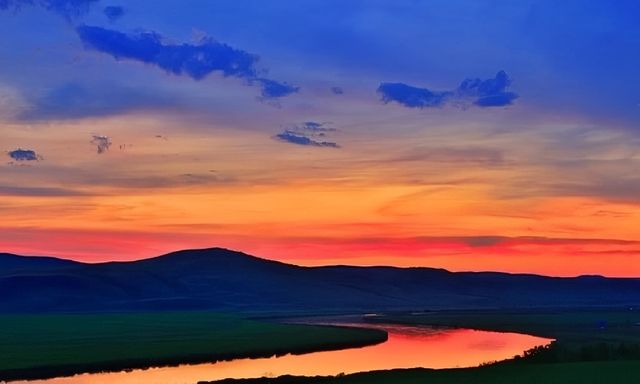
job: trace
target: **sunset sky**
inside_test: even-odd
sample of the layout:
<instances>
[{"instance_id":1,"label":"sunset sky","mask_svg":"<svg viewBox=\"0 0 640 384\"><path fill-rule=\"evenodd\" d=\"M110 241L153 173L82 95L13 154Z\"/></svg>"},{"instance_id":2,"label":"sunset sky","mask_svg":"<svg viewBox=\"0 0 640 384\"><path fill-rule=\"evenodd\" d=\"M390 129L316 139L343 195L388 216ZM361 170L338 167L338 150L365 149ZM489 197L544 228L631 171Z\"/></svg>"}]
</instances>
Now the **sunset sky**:
<instances>
[{"instance_id":1,"label":"sunset sky","mask_svg":"<svg viewBox=\"0 0 640 384\"><path fill-rule=\"evenodd\" d=\"M140 259L184 248L225 247L276 260L305 265L333 264L423 266L462 270L491 270L569 276L584 274L640 277L640 1L389 1L23 0L0 0L0 252L64 257L88 262Z\"/></svg>"}]
</instances>

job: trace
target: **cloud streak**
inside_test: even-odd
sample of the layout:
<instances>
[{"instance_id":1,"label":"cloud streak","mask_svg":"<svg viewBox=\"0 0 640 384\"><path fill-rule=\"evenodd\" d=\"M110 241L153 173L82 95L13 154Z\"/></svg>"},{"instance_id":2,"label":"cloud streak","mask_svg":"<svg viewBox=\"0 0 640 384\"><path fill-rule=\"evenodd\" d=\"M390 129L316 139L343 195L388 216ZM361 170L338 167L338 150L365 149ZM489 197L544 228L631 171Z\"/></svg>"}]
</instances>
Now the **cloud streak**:
<instances>
[{"instance_id":1,"label":"cloud streak","mask_svg":"<svg viewBox=\"0 0 640 384\"><path fill-rule=\"evenodd\" d=\"M430 108L451 105L461 107L475 106L483 108L488 107L499 107L511 105L520 95L506 90L512 83L505 71L499 71L494 78L487 79L471 78L466 79L455 89L451 91L433 91L429 89L417 87L402 83L381 83L377 90L384 104L395 102L409 108Z\"/></svg>"},{"instance_id":2,"label":"cloud streak","mask_svg":"<svg viewBox=\"0 0 640 384\"><path fill-rule=\"evenodd\" d=\"M56 197L79 196L88 195L83 192L71 189L50 187L30 187L8 186L0 185L0 195L5 196L32 197Z\"/></svg>"}]
</instances>

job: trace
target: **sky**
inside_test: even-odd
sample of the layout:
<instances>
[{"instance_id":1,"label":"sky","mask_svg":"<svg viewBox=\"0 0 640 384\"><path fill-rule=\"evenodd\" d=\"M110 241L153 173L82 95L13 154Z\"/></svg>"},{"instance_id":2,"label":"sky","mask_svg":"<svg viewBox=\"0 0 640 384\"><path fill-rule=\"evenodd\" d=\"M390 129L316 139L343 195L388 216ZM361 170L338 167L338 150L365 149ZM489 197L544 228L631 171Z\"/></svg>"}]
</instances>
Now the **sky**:
<instances>
[{"instance_id":1,"label":"sky","mask_svg":"<svg viewBox=\"0 0 640 384\"><path fill-rule=\"evenodd\" d=\"M640 3L635 1L339 0L270 1L230 0L0 0L0 251L31 255L48 255L90 262L135 260L185 248L224 247L299 265L351 264L437 267L455 271L486 270L566 276L582 275L640 276L640 26Z\"/></svg>"}]
</instances>

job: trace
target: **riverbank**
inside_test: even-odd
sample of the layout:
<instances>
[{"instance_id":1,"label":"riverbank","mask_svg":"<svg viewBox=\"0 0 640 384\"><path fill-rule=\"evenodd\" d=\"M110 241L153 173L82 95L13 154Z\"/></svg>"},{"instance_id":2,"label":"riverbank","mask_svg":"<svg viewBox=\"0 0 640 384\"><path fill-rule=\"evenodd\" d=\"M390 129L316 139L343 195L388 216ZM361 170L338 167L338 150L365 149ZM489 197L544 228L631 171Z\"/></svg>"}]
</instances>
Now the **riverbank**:
<instances>
[{"instance_id":1,"label":"riverbank","mask_svg":"<svg viewBox=\"0 0 640 384\"><path fill-rule=\"evenodd\" d=\"M429 369L412 369L366 372L349 375L330 377L301 377L285 376L277 378L269 378L234 380L226 380L211 382L202 382L198 384L387 384L515 384L635 384L640 382L640 364L636 361L611 361L609 362L593 362L529 365L498 364L474 368L446 369L433 370Z\"/></svg>"},{"instance_id":2,"label":"riverbank","mask_svg":"<svg viewBox=\"0 0 640 384\"><path fill-rule=\"evenodd\" d=\"M245 319L238 316L205 312L172 312L167 313L118 314L30 315L10 315L0 316L0 381L39 379L87 373L211 362L241 358L257 358L290 353L295 354L363 346L377 344L387 340L387 334L381 330L319 326L280 324Z\"/></svg>"}]
</instances>

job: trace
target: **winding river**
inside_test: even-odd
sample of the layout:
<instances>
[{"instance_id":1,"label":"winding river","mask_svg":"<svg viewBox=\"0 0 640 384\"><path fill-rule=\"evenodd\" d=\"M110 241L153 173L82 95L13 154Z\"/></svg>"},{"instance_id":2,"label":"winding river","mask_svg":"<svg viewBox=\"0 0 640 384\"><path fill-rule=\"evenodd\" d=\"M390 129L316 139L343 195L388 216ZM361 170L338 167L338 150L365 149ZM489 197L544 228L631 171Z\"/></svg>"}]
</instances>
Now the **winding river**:
<instances>
[{"instance_id":1,"label":"winding river","mask_svg":"<svg viewBox=\"0 0 640 384\"><path fill-rule=\"evenodd\" d=\"M444 368L477 366L482 363L502 360L510 358L536 346L548 344L551 340L523 334L490 332L466 329L436 329L429 327L403 326L398 325L340 324L341 325L379 328L388 332L388 341L380 344L366 347L267 358L249 359L238 359L213 363L154 368L108 373L87 374L43 380L16 382L10 383L49 384L191 384L201 381L234 378L273 377L287 374L308 376L345 374L365 371L401 368Z\"/></svg>"}]
</instances>

